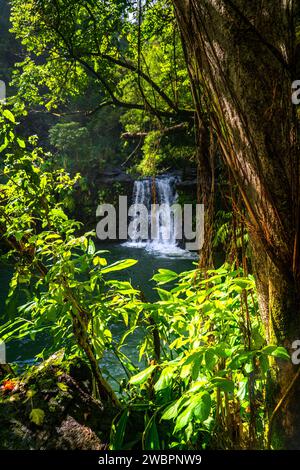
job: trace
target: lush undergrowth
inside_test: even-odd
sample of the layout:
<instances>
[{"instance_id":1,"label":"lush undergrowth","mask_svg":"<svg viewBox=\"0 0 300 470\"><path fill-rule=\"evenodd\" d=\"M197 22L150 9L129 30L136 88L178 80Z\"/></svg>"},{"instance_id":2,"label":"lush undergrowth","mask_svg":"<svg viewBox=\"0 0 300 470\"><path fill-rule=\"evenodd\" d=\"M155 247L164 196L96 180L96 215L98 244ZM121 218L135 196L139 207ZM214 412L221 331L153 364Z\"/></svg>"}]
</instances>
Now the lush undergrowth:
<instances>
[{"instance_id":1,"label":"lush undergrowth","mask_svg":"<svg viewBox=\"0 0 300 470\"><path fill-rule=\"evenodd\" d=\"M146 303L143 294L128 282L112 280L111 275L135 264L135 260L123 260L109 265L109 254L96 250L91 233L77 236L81 225L69 219L64 209L64 199L71 191L74 181L62 170L53 172L49 170L47 160L33 138L28 143L16 137L15 130L15 117L6 109L1 116L1 130L3 159L0 192L0 227L2 242L7 246L5 258L14 268L7 305L22 291L29 301L17 309L11 309L7 322L0 327L0 338L7 342L29 336L33 339L43 332L52 338L51 346L41 351L39 357L47 358L53 351L64 348L66 357L80 354L88 361L95 379L95 393L103 400L109 400L119 412L112 425L111 448L119 449L137 446L147 449L189 448L261 448L265 446L268 419L266 403L266 390L272 357L289 358L284 348L266 345L258 312L254 280L232 265L204 273L197 269L179 274L162 268L154 277L160 300L154 303ZM112 352L123 366L125 379L119 385L119 391L113 390L101 367L101 360L107 351ZM135 442L126 442L126 425L132 414L141 411L144 416L143 430ZM145 331L135 360L127 357L122 350L138 329ZM123 324L124 333L121 338L115 338L112 325ZM138 369L138 359L147 363L146 368Z\"/></svg>"},{"instance_id":2,"label":"lush undergrowth","mask_svg":"<svg viewBox=\"0 0 300 470\"><path fill-rule=\"evenodd\" d=\"M232 270L225 266L217 270L209 271L205 280L199 270L182 273L178 276L172 271L160 270L154 277L161 300L153 304L142 305L144 315L150 315L155 326L149 332L148 342L152 332L155 341L155 328L160 338L161 352L159 359L150 361L149 367L130 378L125 401L127 410L137 407L145 407L145 430L143 436L143 446L148 449L167 448L264 448L268 421L266 405L266 391L272 356L289 359L284 348L265 345L257 307L254 281L251 276L243 277L241 270ZM176 286L170 290L164 290L159 286L176 278ZM119 422L120 432L124 427L124 422L127 411L123 411ZM144 343L140 351L142 355L147 349Z\"/></svg>"}]
</instances>

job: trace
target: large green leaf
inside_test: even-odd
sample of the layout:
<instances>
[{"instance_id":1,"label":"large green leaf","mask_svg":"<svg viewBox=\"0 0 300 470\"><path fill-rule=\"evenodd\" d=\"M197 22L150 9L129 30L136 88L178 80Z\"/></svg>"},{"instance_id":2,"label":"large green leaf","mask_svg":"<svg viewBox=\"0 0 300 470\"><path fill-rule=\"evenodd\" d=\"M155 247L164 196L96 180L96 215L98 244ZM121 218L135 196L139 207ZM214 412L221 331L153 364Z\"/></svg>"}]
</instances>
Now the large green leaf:
<instances>
[{"instance_id":1,"label":"large green leaf","mask_svg":"<svg viewBox=\"0 0 300 470\"><path fill-rule=\"evenodd\" d=\"M188 405L179 415L176 420L176 423L174 431L178 431L185 427L192 419L193 417L193 406ZM190 399L188 403L191 403L191 399Z\"/></svg>"},{"instance_id":2,"label":"large green leaf","mask_svg":"<svg viewBox=\"0 0 300 470\"><path fill-rule=\"evenodd\" d=\"M222 391L229 393L233 393L234 389L234 384L231 380L221 377L215 377L211 379L211 384L215 387L216 387Z\"/></svg>"},{"instance_id":3,"label":"large green leaf","mask_svg":"<svg viewBox=\"0 0 300 470\"><path fill-rule=\"evenodd\" d=\"M177 416L179 411L183 408L188 401L189 399L187 395L183 395L183 396L179 398L179 399L168 406L165 410L161 418L163 420L168 420L173 419Z\"/></svg>"},{"instance_id":4,"label":"large green leaf","mask_svg":"<svg viewBox=\"0 0 300 470\"><path fill-rule=\"evenodd\" d=\"M45 416L45 412L41 409L35 408L34 410L33 408L30 414L30 420L35 424L38 426L40 426L43 424Z\"/></svg>"},{"instance_id":5,"label":"large green leaf","mask_svg":"<svg viewBox=\"0 0 300 470\"><path fill-rule=\"evenodd\" d=\"M206 420L208 417L210 413L211 407L211 397L209 393L207 392L203 392L198 395L195 396L192 403L193 403L194 408L193 409L193 414L196 419L202 422Z\"/></svg>"},{"instance_id":6,"label":"large green leaf","mask_svg":"<svg viewBox=\"0 0 300 470\"><path fill-rule=\"evenodd\" d=\"M142 384L147 381L147 380L151 375L156 367L156 365L151 365L151 366L142 371L138 374L132 377L131 377L129 382L133 385L138 385Z\"/></svg>"},{"instance_id":7,"label":"large green leaf","mask_svg":"<svg viewBox=\"0 0 300 470\"><path fill-rule=\"evenodd\" d=\"M181 412L176 421L175 430L176 431L180 430L186 426L187 424L195 419L202 422L206 420L209 416L211 409L211 398L208 392L204 391L191 397L188 402L184 403L187 405L182 413Z\"/></svg>"},{"instance_id":8,"label":"large green leaf","mask_svg":"<svg viewBox=\"0 0 300 470\"><path fill-rule=\"evenodd\" d=\"M286 360L291 360L290 356L288 352L285 348L280 346L275 349L271 355L274 357Z\"/></svg>"},{"instance_id":9,"label":"large green leaf","mask_svg":"<svg viewBox=\"0 0 300 470\"><path fill-rule=\"evenodd\" d=\"M282 359L289 360L291 359L289 354L287 350L284 347L280 346L273 345L269 345L265 347L260 351L265 355L267 355Z\"/></svg>"},{"instance_id":10,"label":"large green leaf","mask_svg":"<svg viewBox=\"0 0 300 470\"><path fill-rule=\"evenodd\" d=\"M121 450L122 448L125 435L126 427L129 415L129 411L125 409L121 415L121 416L117 422L117 423L114 422L112 426L110 450Z\"/></svg>"},{"instance_id":11,"label":"large green leaf","mask_svg":"<svg viewBox=\"0 0 300 470\"><path fill-rule=\"evenodd\" d=\"M157 274L155 274L152 278L152 280L156 281L158 284L158 285L162 285L170 282L173 281L178 278L178 274L176 272L166 269L159 269Z\"/></svg>"},{"instance_id":12,"label":"large green leaf","mask_svg":"<svg viewBox=\"0 0 300 470\"><path fill-rule=\"evenodd\" d=\"M114 263L108 266L101 269L101 273L104 274L106 274L110 272L118 271L126 269L134 265L139 261L132 259L124 259L126 260L121 260Z\"/></svg>"},{"instance_id":13,"label":"large green leaf","mask_svg":"<svg viewBox=\"0 0 300 470\"><path fill-rule=\"evenodd\" d=\"M159 378L154 387L156 391L158 391L166 388L170 385L174 372L174 367L168 367L164 368Z\"/></svg>"},{"instance_id":14,"label":"large green leaf","mask_svg":"<svg viewBox=\"0 0 300 470\"><path fill-rule=\"evenodd\" d=\"M211 371L213 370L218 361L218 357L215 352L214 349L211 348L207 350L204 355L206 367Z\"/></svg>"},{"instance_id":15,"label":"large green leaf","mask_svg":"<svg viewBox=\"0 0 300 470\"><path fill-rule=\"evenodd\" d=\"M160 443L159 436L155 420L155 415L153 415L150 420L144 432L143 439L143 449L148 450L160 450Z\"/></svg>"},{"instance_id":16,"label":"large green leaf","mask_svg":"<svg viewBox=\"0 0 300 470\"><path fill-rule=\"evenodd\" d=\"M7 109L5 109L4 111L3 109L3 114L5 118L9 120L10 122L15 123L15 118L11 111Z\"/></svg>"}]
</instances>

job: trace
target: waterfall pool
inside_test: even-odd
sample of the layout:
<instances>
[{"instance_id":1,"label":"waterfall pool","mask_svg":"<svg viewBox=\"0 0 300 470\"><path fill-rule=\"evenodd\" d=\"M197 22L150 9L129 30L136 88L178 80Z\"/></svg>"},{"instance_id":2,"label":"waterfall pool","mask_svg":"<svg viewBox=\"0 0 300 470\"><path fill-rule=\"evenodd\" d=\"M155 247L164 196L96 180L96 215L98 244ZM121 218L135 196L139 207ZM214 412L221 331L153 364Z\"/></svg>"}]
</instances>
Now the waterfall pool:
<instances>
[{"instance_id":1,"label":"waterfall pool","mask_svg":"<svg viewBox=\"0 0 300 470\"><path fill-rule=\"evenodd\" d=\"M128 246L127 244L114 244L101 242L97 242L97 249L104 249L109 251L106 256L109 263L122 259L131 258L136 259L139 263L126 270L114 273L114 278L121 280L130 280L133 286L142 290L147 300L154 301L158 298L155 289L155 283L151 281L152 276L159 268L163 268L173 270L179 273L186 270L193 269L195 260L188 254L183 249L180 255L173 256L158 252L145 250L143 247ZM45 335L38 335L34 340L29 337L13 341L7 345L7 362L17 362L22 366L35 363L35 355L41 351L49 342L49 338ZM109 374L118 380L124 378L124 371L113 355L106 354L102 362L102 367L109 372ZM11 272L4 268L0 268L0 279L1 283L0 298L0 305L2 321L5 314L5 300L7 295ZM124 353L128 355L136 364L137 360L137 346L143 335L143 332L137 330L136 334L131 336L127 345L124 349ZM115 325L114 332L116 336L122 333L122 329L119 325Z\"/></svg>"},{"instance_id":2,"label":"waterfall pool","mask_svg":"<svg viewBox=\"0 0 300 470\"><path fill-rule=\"evenodd\" d=\"M160 257L168 257L195 258L194 253L189 252L181 247L178 243L183 243L183 219L182 208L178 203L178 197L176 185L180 180L179 176L169 175L162 175L155 178L146 178L135 181L133 190L130 222L129 227L129 240L123 246L130 248L139 248Z\"/></svg>"}]
</instances>

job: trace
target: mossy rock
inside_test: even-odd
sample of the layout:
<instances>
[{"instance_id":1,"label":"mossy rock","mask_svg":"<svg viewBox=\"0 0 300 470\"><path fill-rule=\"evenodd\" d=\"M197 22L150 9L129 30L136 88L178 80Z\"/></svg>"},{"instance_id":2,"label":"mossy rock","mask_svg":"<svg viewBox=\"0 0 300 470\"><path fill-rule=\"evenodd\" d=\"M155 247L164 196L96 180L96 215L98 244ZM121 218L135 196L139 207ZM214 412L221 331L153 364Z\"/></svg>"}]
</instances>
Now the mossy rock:
<instances>
[{"instance_id":1,"label":"mossy rock","mask_svg":"<svg viewBox=\"0 0 300 470\"><path fill-rule=\"evenodd\" d=\"M9 380L3 381L0 393L0 449L31 449L48 450L52 449L73 450L100 450L106 447L108 441L112 421L116 412L111 408L103 408L100 402L92 397L92 378L90 370L86 363L78 357L67 361L63 361L63 352L59 352L41 364L33 367L20 376Z\"/></svg>"}]
</instances>

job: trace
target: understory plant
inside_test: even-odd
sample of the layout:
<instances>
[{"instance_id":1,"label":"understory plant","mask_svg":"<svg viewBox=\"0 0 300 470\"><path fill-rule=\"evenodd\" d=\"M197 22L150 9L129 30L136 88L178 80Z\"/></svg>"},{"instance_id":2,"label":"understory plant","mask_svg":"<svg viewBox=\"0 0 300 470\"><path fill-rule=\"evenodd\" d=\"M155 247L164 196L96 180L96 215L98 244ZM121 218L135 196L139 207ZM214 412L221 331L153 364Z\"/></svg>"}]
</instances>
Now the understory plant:
<instances>
[{"instance_id":1,"label":"understory plant","mask_svg":"<svg viewBox=\"0 0 300 470\"><path fill-rule=\"evenodd\" d=\"M55 348L66 347L66 354L83 353L88 360L98 389L98 395L102 400L109 401L118 409L121 405L118 398L109 383L103 376L99 363L105 351L115 346L109 326L114 319L122 318L122 309L127 310L123 315L128 326L131 321L131 309L135 320L137 314L131 303L138 293L128 282L105 281L105 277L110 273L127 268L135 264L136 260L122 260L109 265L102 251L97 251L91 237L93 233L79 234L82 229L79 223L69 218L64 209L64 199L72 189L79 176L72 179L63 169L52 171L47 162L47 157L38 146L35 137L26 141L16 136L15 117L8 109L4 109L0 117L2 145L0 147L2 153L0 195L0 233L4 257L12 265L13 269L7 301L7 305L20 292L28 298L28 302L10 312L10 317L0 328L0 337L5 342L29 336L34 339L37 334L46 333ZM45 354L49 353L52 347L47 347Z\"/></svg>"},{"instance_id":2,"label":"understory plant","mask_svg":"<svg viewBox=\"0 0 300 470\"><path fill-rule=\"evenodd\" d=\"M52 170L45 155L34 137L25 141L17 135L15 117L7 108L0 113L0 150L1 154L0 199L0 232L3 257L13 267L7 303L7 317L0 326L0 338L6 342L42 334L48 339L37 358L46 358L56 350L63 348L67 357L77 354L84 356L89 364L94 377L96 394L100 400L115 407L117 415L112 424L110 448L121 449L139 446L145 449L260 448L264 447L268 427L267 386L273 357L288 361L289 357L285 348L267 345L258 311L254 279L251 275L245 276L242 270L228 265L204 274L199 268L179 274L162 268L153 276L160 300L150 303L145 301L143 294L132 286L130 282L118 279L118 272L134 265L137 261L130 259L109 263L109 254L95 247L92 233L82 233L82 226L67 216L64 201L79 177L72 178L62 169ZM124 370L124 378L116 389L103 370L103 356L111 352ZM139 331L143 334L136 357L127 357L123 348ZM134 440L127 439L126 427L139 422ZM17 295L23 296L22 307L13 302ZM115 324L122 324L122 334L115 335Z\"/></svg>"},{"instance_id":3,"label":"understory plant","mask_svg":"<svg viewBox=\"0 0 300 470\"><path fill-rule=\"evenodd\" d=\"M184 449L215 448L229 449L248 448L263 448L268 434L268 421L267 390L270 370L275 357L289 361L289 356L284 348L266 344L258 310L254 279L251 275L245 277L241 269L234 269L228 265L215 270L207 271L205 278L199 269L178 274L169 270L161 269L153 276L160 298L159 302L143 304L144 314L151 316L160 337L160 359L152 360L148 367L130 379L130 406L143 408L145 412L145 428L141 438L143 447L147 449L170 448ZM151 336L149 335L141 346L139 354L144 355ZM164 289L163 285L176 282L174 288Z\"/></svg>"}]
</instances>

